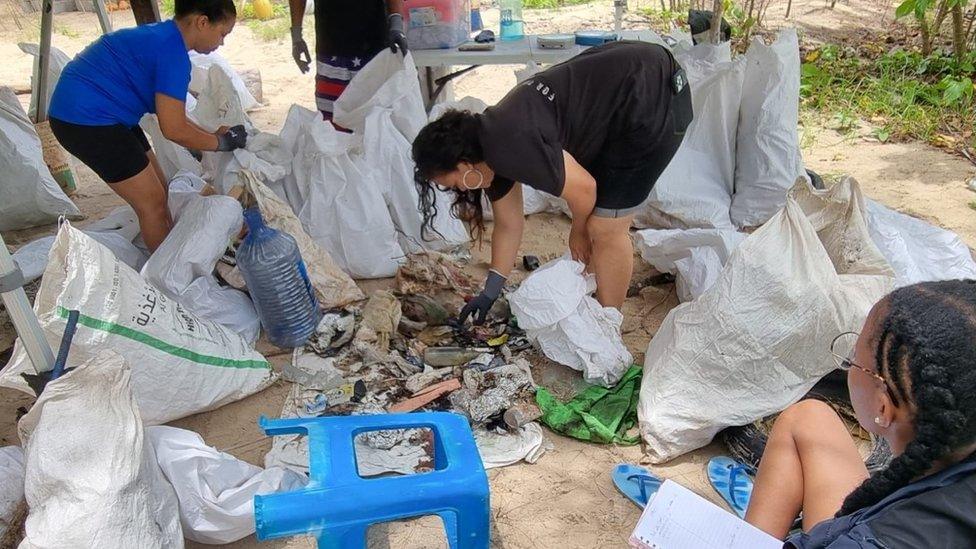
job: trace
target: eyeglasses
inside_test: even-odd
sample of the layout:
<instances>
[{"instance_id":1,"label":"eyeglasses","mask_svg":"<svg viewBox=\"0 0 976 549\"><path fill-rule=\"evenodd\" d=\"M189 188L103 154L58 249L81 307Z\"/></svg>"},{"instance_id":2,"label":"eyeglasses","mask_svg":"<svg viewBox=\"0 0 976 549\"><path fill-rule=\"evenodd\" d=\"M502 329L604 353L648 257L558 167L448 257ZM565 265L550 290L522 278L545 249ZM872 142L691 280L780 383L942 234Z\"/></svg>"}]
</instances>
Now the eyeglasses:
<instances>
[{"instance_id":1,"label":"eyeglasses","mask_svg":"<svg viewBox=\"0 0 976 549\"><path fill-rule=\"evenodd\" d=\"M860 334L857 332L846 332L837 336L832 342L830 348L830 352L838 368L844 371L848 371L852 368L858 369L882 383L892 400L897 402L893 392L886 379L882 376L872 370L855 363L852 359L854 353L856 342Z\"/></svg>"}]
</instances>

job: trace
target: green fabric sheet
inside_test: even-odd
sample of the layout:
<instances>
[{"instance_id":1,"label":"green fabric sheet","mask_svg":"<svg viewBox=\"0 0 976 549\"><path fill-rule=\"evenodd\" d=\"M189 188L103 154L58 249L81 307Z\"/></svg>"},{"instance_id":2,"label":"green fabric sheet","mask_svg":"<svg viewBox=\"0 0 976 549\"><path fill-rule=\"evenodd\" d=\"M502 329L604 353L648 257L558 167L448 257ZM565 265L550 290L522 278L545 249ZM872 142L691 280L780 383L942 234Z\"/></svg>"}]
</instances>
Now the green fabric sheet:
<instances>
[{"instance_id":1,"label":"green fabric sheet","mask_svg":"<svg viewBox=\"0 0 976 549\"><path fill-rule=\"evenodd\" d=\"M641 385L642 368L632 365L615 387L590 386L578 394L567 403L562 403L543 387L537 388L536 401L543 413L541 421L551 429L561 434L584 441L633 445L639 442L640 436L629 437L625 434L637 423L637 407Z\"/></svg>"}]
</instances>

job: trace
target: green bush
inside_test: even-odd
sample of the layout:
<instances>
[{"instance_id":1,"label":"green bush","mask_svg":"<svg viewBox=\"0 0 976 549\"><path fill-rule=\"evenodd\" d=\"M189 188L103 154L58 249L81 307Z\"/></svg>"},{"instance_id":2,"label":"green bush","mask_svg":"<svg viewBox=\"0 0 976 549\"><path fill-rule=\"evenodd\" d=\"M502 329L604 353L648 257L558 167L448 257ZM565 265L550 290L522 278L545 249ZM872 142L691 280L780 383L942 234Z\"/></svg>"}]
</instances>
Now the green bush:
<instances>
[{"instance_id":1,"label":"green bush","mask_svg":"<svg viewBox=\"0 0 976 549\"><path fill-rule=\"evenodd\" d=\"M976 54L971 53L959 61L946 51L924 56L917 52L899 50L883 54L873 59L861 57L853 50L827 45L807 55L801 70L801 98L805 106L838 116L851 114L868 119L882 128L874 133L880 141L896 138L912 138L933 141L942 133L965 135L976 123L974 108L974 69Z\"/></svg>"},{"instance_id":2,"label":"green bush","mask_svg":"<svg viewBox=\"0 0 976 549\"><path fill-rule=\"evenodd\" d=\"M594 0L523 0L523 7L526 9L544 9L557 8L563 6L585 4Z\"/></svg>"}]
</instances>

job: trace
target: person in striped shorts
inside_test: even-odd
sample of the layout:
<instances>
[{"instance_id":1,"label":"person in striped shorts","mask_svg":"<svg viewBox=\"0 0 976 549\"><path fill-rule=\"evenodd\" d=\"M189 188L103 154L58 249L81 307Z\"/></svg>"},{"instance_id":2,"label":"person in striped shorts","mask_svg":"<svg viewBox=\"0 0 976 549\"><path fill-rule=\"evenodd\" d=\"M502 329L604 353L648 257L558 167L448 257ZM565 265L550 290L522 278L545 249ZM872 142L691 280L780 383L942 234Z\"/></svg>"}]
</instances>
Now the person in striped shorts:
<instances>
[{"instance_id":1,"label":"person in striped shorts","mask_svg":"<svg viewBox=\"0 0 976 549\"><path fill-rule=\"evenodd\" d=\"M314 0L316 85L315 92L317 110L321 112L324 120L332 121L334 103L343 92L354 75L379 52L385 47L390 47L394 53L401 51L406 54L407 48L401 13L401 0ZM289 0L291 18L292 50L294 60L303 73L308 71L312 62L307 45L302 36L302 22L306 7L306 0Z\"/></svg>"}]
</instances>

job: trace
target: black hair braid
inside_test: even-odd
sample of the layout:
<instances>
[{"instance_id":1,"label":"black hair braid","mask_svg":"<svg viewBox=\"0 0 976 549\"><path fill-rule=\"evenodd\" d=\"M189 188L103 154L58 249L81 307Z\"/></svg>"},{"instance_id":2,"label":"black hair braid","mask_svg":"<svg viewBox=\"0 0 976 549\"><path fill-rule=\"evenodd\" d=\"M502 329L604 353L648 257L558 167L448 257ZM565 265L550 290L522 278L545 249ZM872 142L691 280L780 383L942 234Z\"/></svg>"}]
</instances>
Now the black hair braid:
<instances>
[{"instance_id":1,"label":"black hair braid","mask_svg":"<svg viewBox=\"0 0 976 549\"><path fill-rule=\"evenodd\" d=\"M422 236L426 241L429 231L439 235L433 225L438 211L435 188L430 178L455 170L460 162L478 163L484 160L478 132L479 123L475 115L470 112L451 109L422 129L412 144L412 155L415 166L415 184L419 194L418 207L423 217ZM482 190L452 190L454 197L451 209L453 215L470 224L474 237L479 238L484 229L484 217L482 205Z\"/></svg>"},{"instance_id":2,"label":"black hair braid","mask_svg":"<svg viewBox=\"0 0 976 549\"><path fill-rule=\"evenodd\" d=\"M907 445L903 454L895 458L888 467L867 480L846 498L838 516L846 515L876 503L930 470L934 464L952 454L955 450L976 440L976 369L972 368L976 358L976 280L921 283L896 290L887 298L888 314L882 325L876 356L877 370L895 390L899 406L914 406L915 438Z\"/></svg>"}]
</instances>

